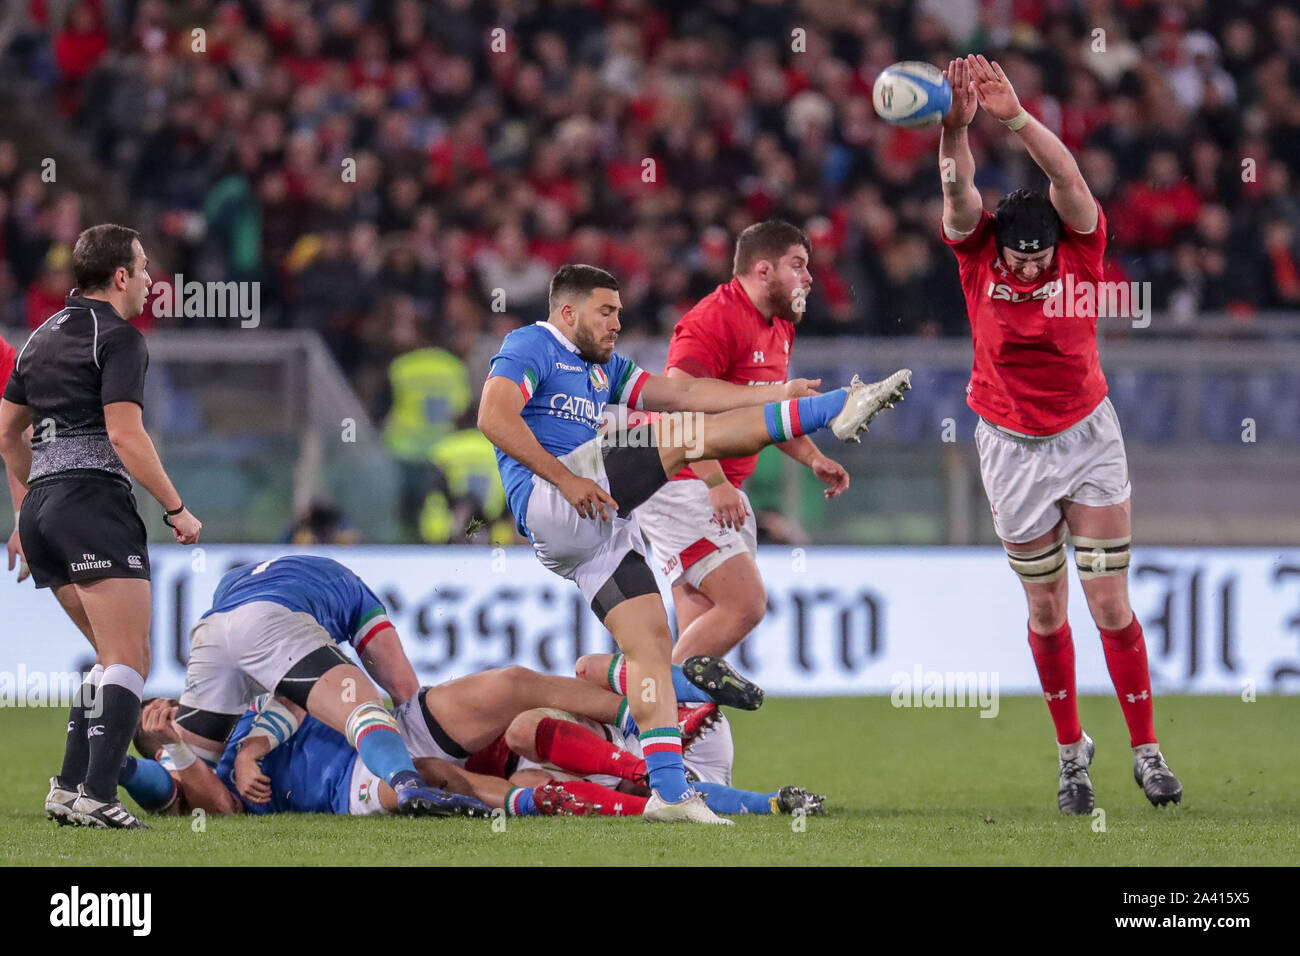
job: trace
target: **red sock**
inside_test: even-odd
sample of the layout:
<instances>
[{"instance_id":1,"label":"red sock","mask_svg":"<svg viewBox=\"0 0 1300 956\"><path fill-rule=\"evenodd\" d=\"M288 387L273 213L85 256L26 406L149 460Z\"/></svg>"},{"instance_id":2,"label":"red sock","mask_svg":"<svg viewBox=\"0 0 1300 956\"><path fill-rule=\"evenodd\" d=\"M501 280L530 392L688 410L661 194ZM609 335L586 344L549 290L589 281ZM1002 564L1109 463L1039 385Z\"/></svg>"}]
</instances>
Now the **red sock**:
<instances>
[{"instance_id":1,"label":"red sock","mask_svg":"<svg viewBox=\"0 0 1300 956\"><path fill-rule=\"evenodd\" d=\"M644 782L646 774L646 761L608 742L597 734L574 722L544 717L537 726L535 744L539 758L571 773L582 775L604 774L635 782Z\"/></svg>"},{"instance_id":2,"label":"red sock","mask_svg":"<svg viewBox=\"0 0 1300 956\"><path fill-rule=\"evenodd\" d=\"M643 813L648 798L620 792L590 781L578 780L561 782L564 789L582 799L590 808L600 815L621 816L637 816ZM600 804L600 810L595 810L596 804Z\"/></svg>"},{"instance_id":3,"label":"red sock","mask_svg":"<svg viewBox=\"0 0 1300 956\"><path fill-rule=\"evenodd\" d=\"M1153 705L1147 656L1141 626L1135 615L1130 624L1123 629L1114 631L1099 629L1108 670L1117 693L1133 746L1157 742L1154 727Z\"/></svg>"},{"instance_id":4,"label":"red sock","mask_svg":"<svg viewBox=\"0 0 1300 956\"><path fill-rule=\"evenodd\" d=\"M1068 622L1051 635L1041 635L1029 629L1028 638L1059 744L1073 744L1081 738L1082 732L1078 716L1077 705L1074 651L1070 626Z\"/></svg>"}]
</instances>

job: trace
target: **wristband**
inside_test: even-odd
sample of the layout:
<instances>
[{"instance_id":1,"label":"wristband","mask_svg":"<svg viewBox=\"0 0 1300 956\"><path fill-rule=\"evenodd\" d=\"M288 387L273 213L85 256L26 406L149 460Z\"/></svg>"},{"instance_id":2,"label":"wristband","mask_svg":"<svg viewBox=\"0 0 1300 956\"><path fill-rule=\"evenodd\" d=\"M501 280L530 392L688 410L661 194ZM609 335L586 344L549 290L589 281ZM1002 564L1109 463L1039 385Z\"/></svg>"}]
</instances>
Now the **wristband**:
<instances>
[{"instance_id":1,"label":"wristband","mask_svg":"<svg viewBox=\"0 0 1300 956\"><path fill-rule=\"evenodd\" d=\"M162 748L171 759L177 772L183 771L191 766L197 761L197 757L189 747L182 742L164 744Z\"/></svg>"},{"instance_id":2,"label":"wristband","mask_svg":"<svg viewBox=\"0 0 1300 956\"><path fill-rule=\"evenodd\" d=\"M1015 116L1008 120L1002 122L1010 131L1018 131L1024 127L1029 122L1030 114L1023 108Z\"/></svg>"},{"instance_id":3,"label":"wristband","mask_svg":"<svg viewBox=\"0 0 1300 956\"><path fill-rule=\"evenodd\" d=\"M718 487L727 482L726 473L714 473L703 479L707 488L712 489Z\"/></svg>"},{"instance_id":4,"label":"wristband","mask_svg":"<svg viewBox=\"0 0 1300 956\"><path fill-rule=\"evenodd\" d=\"M168 527L175 528L175 526L171 520L171 518L180 515L185 509L185 507L182 500L182 502L177 509L171 510L164 509L164 522Z\"/></svg>"}]
</instances>

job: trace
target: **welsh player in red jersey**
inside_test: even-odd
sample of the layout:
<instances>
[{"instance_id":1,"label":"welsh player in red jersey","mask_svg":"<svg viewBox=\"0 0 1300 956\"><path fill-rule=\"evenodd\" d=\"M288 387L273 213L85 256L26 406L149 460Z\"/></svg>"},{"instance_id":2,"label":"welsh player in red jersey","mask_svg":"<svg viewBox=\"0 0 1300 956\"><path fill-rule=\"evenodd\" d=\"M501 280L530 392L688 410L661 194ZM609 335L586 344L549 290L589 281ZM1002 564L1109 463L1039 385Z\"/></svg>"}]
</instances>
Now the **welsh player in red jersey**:
<instances>
[{"instance_id":1,"label":"welsh player in red jersey","mask_svg":"<svg viewBox=\"0 0 1300 956\"><path fill-rule=\"evenodd\" d=\"M967 402L981 418L976 430L981 472L997 532L1028 597L1030 645L1057 736L1060 762L1058 805L1063 814L1090 814L1096 801L1088 771L1094 752L1093 740L1081 729L1077 709L1073 644L1067 613L1066 542L1072 536L1078 571L1131 738L1135 778L1153 805L1179 802L1183 788L1164 761L1155 733L1150 678L1142 629L1131 608L1126 584L1131 542L1130 485L1123 439L1098 358L1095 317L1069 317L1070 310L1044 307L1062 293L1064 277L1072 273L1075 289L1102 281L1107 221L1070 152L1054 134L1026 112L1000 66L980 55L952 61L945 73L953 90L953 104L943 123L939 153L943 193L942 237L956 255L972 330L974 360ZM1021 189L1005 197L990 215L974 183L975 166L966 131L979 106L1014 133L1051 183L1047 196Z\"/></svg>"},{"instance_id":2,"label":"welsh player in red jersey","mask_svg":"<svg viewBox=\"0 0 1300 956\"><path fill-rule=\"evenodd\" d=\"M679 664L696 655L726 656L762 619L766 608L766 593L753 556L757 543L756 519L742 485L755 469L757 454L718 461L698 461L686 467L637 510L638 521L664 574L672 584L679 636L671 660ZM738 384L756 386L786 382L792 343L812 281L808 268L811 246L805 231L787 222L770 220L745 228L736 242L733 280L720 286L689 310L674 327L664 375L676 378L715 378ZM834 498L849 487L849 475L841 465L821 453L811 439L804 435L777 444L787 455L808 466L827 487L825 496Z\"/></svg>"}]
</instances>

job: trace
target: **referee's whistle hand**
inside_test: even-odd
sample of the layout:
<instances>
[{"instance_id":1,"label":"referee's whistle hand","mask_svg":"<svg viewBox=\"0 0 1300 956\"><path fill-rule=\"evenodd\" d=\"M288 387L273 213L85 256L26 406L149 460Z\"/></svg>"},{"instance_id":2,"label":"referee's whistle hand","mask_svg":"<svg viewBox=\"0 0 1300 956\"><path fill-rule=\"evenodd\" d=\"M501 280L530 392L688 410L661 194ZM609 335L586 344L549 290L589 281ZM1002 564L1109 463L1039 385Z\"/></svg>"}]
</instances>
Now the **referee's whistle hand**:
<instances>
[{"instance_id":1,"label":"referee's whistle hand","mask_svg":"<svg viewBox=\"0 0 1300 956\"><path fill-rule=\"evenodd\" d=\"M199 539L202 523L187 509L172 518L172 532L175 539L180 545L191 545L196 543Z\"/></svg>"}]
</instances>

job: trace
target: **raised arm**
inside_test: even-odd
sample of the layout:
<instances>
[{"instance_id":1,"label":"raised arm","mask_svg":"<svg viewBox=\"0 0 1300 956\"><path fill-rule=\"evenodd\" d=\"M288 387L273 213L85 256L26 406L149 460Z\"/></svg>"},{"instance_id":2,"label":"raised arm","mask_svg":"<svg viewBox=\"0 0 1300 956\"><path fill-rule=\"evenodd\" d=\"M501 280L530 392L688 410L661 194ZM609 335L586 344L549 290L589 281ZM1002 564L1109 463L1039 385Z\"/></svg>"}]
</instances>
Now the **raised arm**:
<instances>
[{"instance_id":1,"label":"raised arm","mask_svg":"<svg viewBox=\"0 0 1300 956\"><path fill-rule=\"evenodd\" d=\"M968 140L968 128L979 105L965 59L952 60L945 73L953 92L952 105L943 119L939 151L939 162L943 196L943 226L950 240L967 236L978 226L983 209L981 196L974 184L975 164Z\"/></svg>"},{"instance_id":2,"label":"raised arm","mask_svg":"<svg viewBox=\"0 0 1300 956\"><path fill-rule=\"evenodd\" d=\"M1049 198L1066 227L1076 232L1088 233L1097 227L1098 219L1097 205L1072 154L1059 138L1023 109L1013 88L999 64L980 56L967 57L979 105L1019 136L1031 157L1050 180Z\"/></svg>"}]
</instances>

